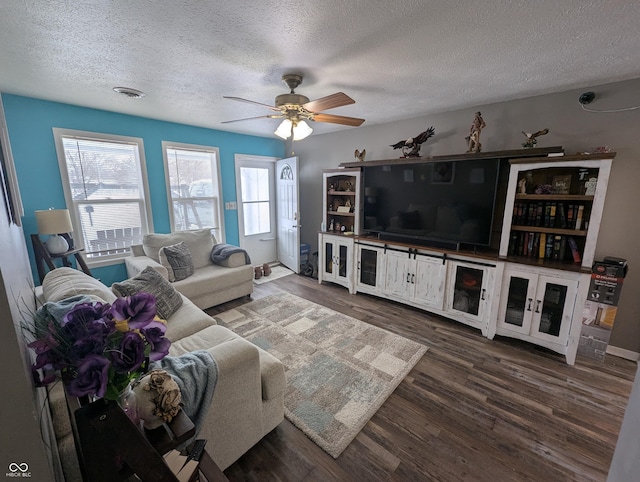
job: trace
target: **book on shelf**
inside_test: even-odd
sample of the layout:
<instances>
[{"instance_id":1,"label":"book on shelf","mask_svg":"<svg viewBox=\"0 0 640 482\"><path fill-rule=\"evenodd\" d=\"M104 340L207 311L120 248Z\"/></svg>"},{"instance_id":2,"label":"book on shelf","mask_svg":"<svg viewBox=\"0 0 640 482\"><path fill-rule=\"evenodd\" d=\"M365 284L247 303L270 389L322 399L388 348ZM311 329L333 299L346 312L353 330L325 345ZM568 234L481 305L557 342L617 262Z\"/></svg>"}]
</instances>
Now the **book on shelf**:
<instances>
[{"instance_id":1,"label":"book on shelf","mask_svg":"<svg viewBox=\"0 0 640 482\"><path fill-rule=\"evenodd\" d=\"M566 216L567 214L567 225L570 229L574 226L574 215L575 205L573 204L569 204L568 206Z\"/></svg>"},{"instance_id":2,"label":"book on shelf","mask_svg":"<svg viewBox=\"0 0 640 482\"><path fill-rule=\"evenodd\" d=\"M577 246L577 244L574 238L573 237L569 237L567 242L568 242L571 252L573 260L576 264L581 262L581 256Z\"/></svg>"},{"instance_id":3,"label":"book on shelf","mask_svg":"<svg viewBox=\"0 0 640 482\"><path fill-rule=\"evenodd\" d=\"M553 250L554 240L554 235L548 233L547 237L545 249L545 259L551 259Z\"/></svg>"},{"instance_id":4,"label":"book on shelf","mask_svg":"<svg viewBox=\"0 0 640 482\"><path fill-rule=\"evenodd\" d=\"M554 260L560 260L561 258L560 259L561 242L563 237L560 235L554 235L553 237L552 254L551 258Z\"/></svg>"},{"instance_id":5,"label":"book on shelf","mask_svg":"<svg viewBox=\"0 0 640 482\"><path fill-rule=\"evenodd\" d=\"M520 232L519 235L518 243L516 253L518 255L522 255L524 250L524 234L526 233Z\"/></svg>"},{"instance_id":6,"label":"book on shelf","mask_svg":"<svg viewBox=\"0 0 640 482\"><path fill-rule=\"evenodd\" d=\"M508 250L508 255L515 255L517 250L518 242L518 234L520 234L516 232L512 232L511 235Z\"/></svg>"},{"instance_id":7,"label":"book on shelf","mask_svg":"<svg viewBox=\"0 0 640 482\"><path fill-rule=\"evenodd\" d=\"M566 245L567 237L565 236L561 236L559 252L559 260L561 261L565 260L566 254Z\"/></svg>"},{"instance_id":8,"label":"book on shelf","mask_svg":"<svg viewBox=\"0 0 640 482\"><path fill-rule=\"evenodd\" d=\"M540 233L539 243L538 256L541 259L545 259L546 241L547 237L546 233Z\"/></svg>"},{"instance_id":9,"label":"book on shelf","mask_svg":"<svg viewBox=\"0 0 640 482\"><path fill-rule=\"evenodd\" d=\"M562 229L568 228L567 227L567 220L565 212L565 204L561 202L561 203L558 204L558 227Z\"/></svg>"},{"instance_id":10,"label":"book on shelf","mask_svg":"<svg viewBox=\"0 0 640 482\"><path fill-rule=\"evenodd\" d=\"M537 204L536 211L536 215L535 226L542 226L543 222L544 214L544 203L540 200Z\"/></svg>"},{"instance_id":11,"label":"book on shelf","mask_svg":"<svg viewBox=\"0 0 640 482\"><path fill-rule=\"evenodd\" d=\"M530 256L532 255L535 237L533 232L529 232L528 234L528 238L526 256Z\"/></svg>"},{"instance_id":12,"label":"book on shelf","mask_svg":"<svg viewBox=\"0 0 640 482\"><path fill-rule=\"evenodd\" d=\"M535 232L533 240L532 249L529 255L534 257L538 255L539 251L540 235L542 233Z\"/></svg>"},{"instance_id":13,"label":"book on shelf","mask_svg":"<svg viewBox=\"0 0 640 482\"><path fill-rule=\"evenodd\" d=\"M578 207L576 216L574 217L576 218L575 225L575 230L579 230L582 228L582 224L584 211L584 205L580 204Z\"/></svg>"},{"instance_id":14,"label":"book on shelf","mask_svg":"<svg viewBox=\"0 0 640 482\"><path fill-rule=\"evenodd\" d=\"M551 202L550 216L549 223L549 227L555 227L555 224L557 207L555 202Z\"/></svg>"}]
</instances>

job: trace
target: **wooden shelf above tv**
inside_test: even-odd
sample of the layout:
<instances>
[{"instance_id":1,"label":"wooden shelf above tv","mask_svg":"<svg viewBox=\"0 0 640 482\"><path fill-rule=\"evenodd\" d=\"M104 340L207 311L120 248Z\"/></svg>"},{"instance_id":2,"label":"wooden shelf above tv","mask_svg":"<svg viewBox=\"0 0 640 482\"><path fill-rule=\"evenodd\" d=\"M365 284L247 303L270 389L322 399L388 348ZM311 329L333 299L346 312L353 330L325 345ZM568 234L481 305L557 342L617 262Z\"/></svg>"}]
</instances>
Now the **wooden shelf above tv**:
<instances>
[{"instance_id":1,"label":"wooden shelf above tv","mask_svg":"<svg viewBox=\"0 0 640 482\"><path fill-rule=\"evenodd\" d=\"M552 146L554 147L522 149L473 153L466 153L428 157L401 158L380 160L348 162L341 163L339 166L345 168L360 168L364 166L413 164L429 162L437 162L476 159L492 159L496 158L505 159L525 158L545 156L552 153L562 153L564 149L560 146Z\"/></svg>"}]
</instances>

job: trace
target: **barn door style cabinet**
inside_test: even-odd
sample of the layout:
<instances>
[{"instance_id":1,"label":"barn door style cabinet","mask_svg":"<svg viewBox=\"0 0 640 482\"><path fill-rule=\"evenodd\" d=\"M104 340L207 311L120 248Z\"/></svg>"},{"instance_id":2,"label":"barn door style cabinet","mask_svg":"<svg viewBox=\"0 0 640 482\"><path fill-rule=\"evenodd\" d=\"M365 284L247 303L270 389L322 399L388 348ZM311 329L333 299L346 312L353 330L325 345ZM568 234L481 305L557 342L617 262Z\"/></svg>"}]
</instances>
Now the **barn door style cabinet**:
<instances>
[{"instance_id":1,"label":"barn door style cabinet","mask_svg":"<svg viewBox=\"0 0 640 482\"><path fill-rule=\"evenodd\" d=\"M443 257L420 253L417 249L392 250L387 250L385 257L385 274L383 294L397 300L411 303L412 305L428 309L441 310L443 305L446 267Z\"/></svg>"}]
</instances>

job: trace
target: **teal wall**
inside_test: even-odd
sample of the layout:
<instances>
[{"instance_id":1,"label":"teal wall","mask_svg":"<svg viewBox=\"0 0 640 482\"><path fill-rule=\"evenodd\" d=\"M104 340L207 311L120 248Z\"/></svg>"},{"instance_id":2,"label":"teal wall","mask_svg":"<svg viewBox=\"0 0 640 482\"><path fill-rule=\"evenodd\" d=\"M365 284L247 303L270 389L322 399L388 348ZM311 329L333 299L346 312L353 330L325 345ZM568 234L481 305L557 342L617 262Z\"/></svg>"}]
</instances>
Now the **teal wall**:
<instances>
[{"instance_id":1,"label":"teal wall","mask_svg":"<svg viewBox=\"0 0 640 482\"><path fill-rule=\"evenodd\" d=\"M37 231L34 210L66 207L52 131L54 127L143 138L155 233L170 232L168 205L161 142L167 141L218 147L220 154L223 202L236 201L234 154L243 154L280 157L284 157L285 146L282 140L244 135L139 117L7 94L2 94L2 101L24 209L23 227L26 240ZM120 264L98 268L91 271L106 284L126 278L124 264ZM237 211L224 211L226 242L233 244L239 244ZM34 279L39 283L33 259L31 243L27 241Z\"/></svg>"}]
</instances>

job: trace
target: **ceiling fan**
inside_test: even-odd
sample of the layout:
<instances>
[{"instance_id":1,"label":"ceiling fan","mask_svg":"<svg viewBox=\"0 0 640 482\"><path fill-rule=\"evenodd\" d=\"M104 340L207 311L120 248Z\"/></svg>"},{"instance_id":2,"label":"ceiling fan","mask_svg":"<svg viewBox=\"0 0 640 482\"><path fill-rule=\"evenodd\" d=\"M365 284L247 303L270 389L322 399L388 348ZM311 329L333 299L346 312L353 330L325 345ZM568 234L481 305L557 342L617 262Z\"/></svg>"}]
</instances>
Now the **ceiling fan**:
<instances>
[{"instance_id":1,"label":"ceiling fan","mask_svg":"<svg viewBox=\"0 0 640 482\"><path fill-rule=\"evenodd\" d=\"M364 119L321 113L323 111L355 103L355 101L344 93L340 92L312 101L308 97L294 92L297 87L302 83L302 76L298 74L286 74L281 77L283 81L290 89L290 93L277 95L274 106L238 97L224 96L224 98L263 106L278 113L222 122L229 123L262 118L269 118L273 119L280 118L284 119L275 132L280 138L287 139L293 135L293 140L300 140L310 135L313 130L305 121L325 122L353 126L359 126L365 121Z\"/></svg>"}]
</instances>

